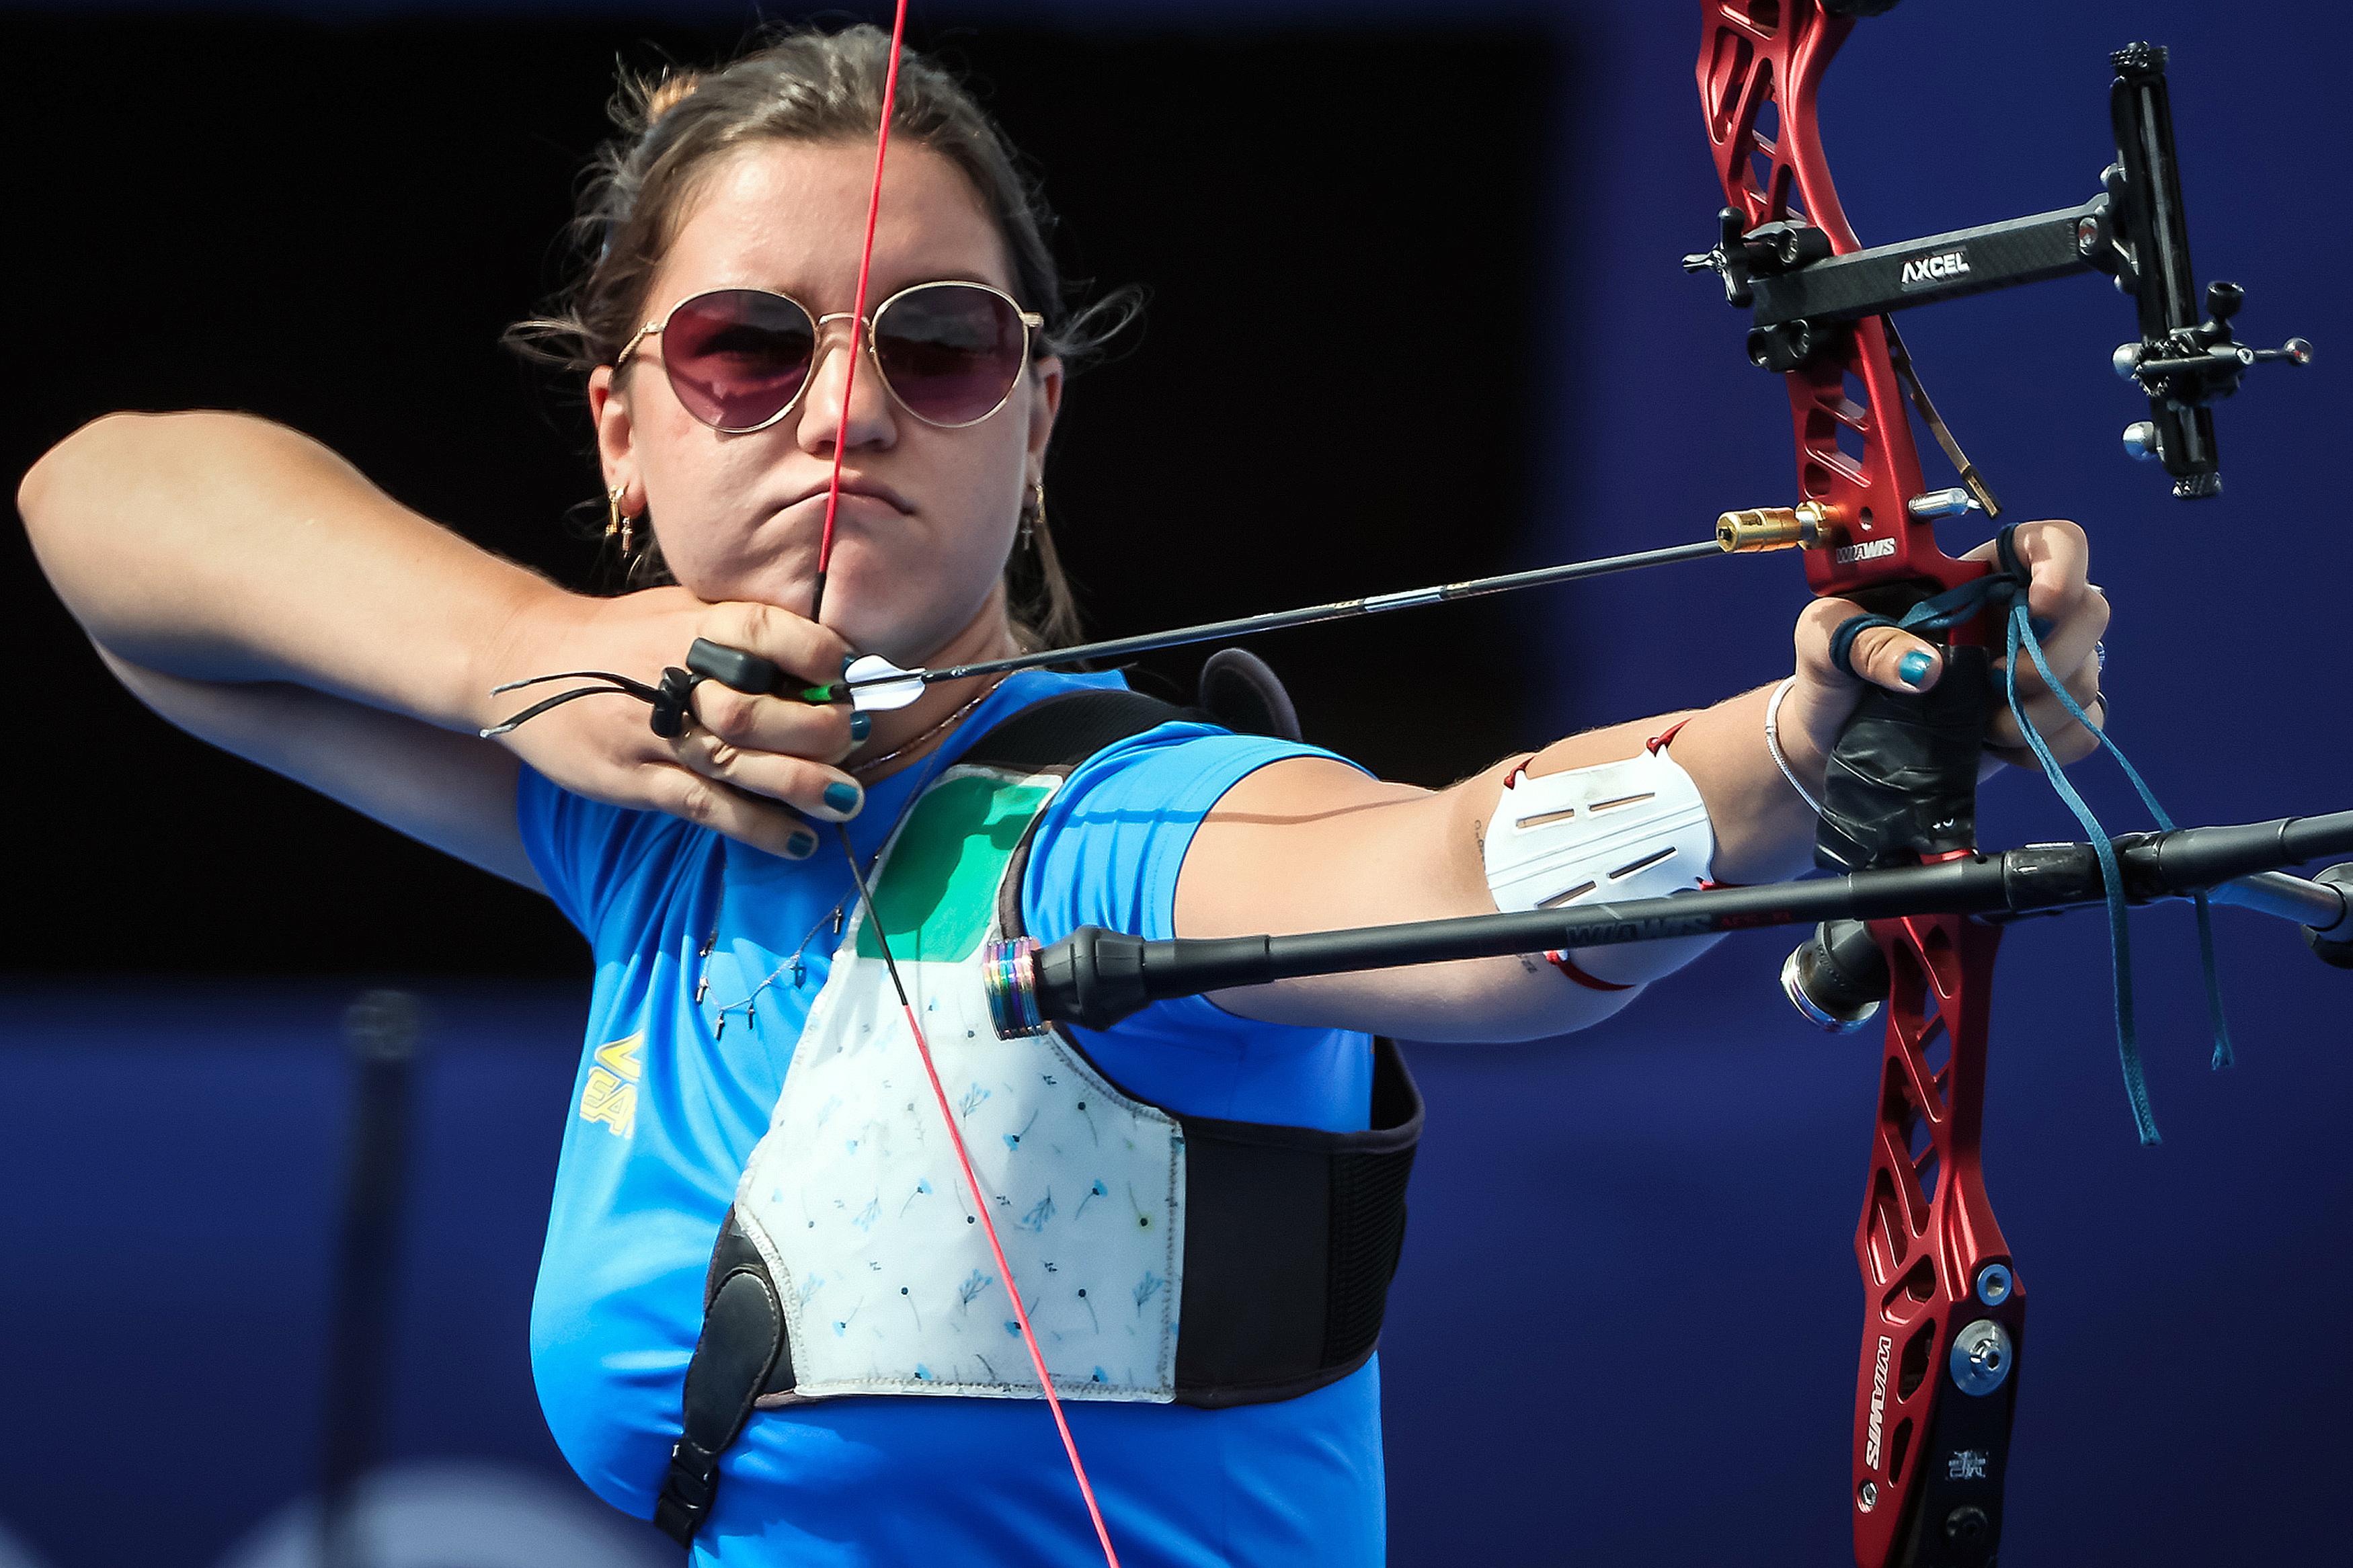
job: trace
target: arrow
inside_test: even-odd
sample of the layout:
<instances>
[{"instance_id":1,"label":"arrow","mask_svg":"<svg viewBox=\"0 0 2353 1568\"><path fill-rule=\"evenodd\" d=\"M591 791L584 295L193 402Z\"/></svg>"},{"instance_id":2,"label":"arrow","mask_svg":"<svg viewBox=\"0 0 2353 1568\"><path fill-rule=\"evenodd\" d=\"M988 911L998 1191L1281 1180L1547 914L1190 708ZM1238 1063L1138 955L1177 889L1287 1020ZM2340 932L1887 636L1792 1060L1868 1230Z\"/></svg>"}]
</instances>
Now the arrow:
<instances>
[{"instance_id":1,"label":"arrow","mask_svg":"<svg viewBox=\"0 0 2353 1568\"><path fill-rule=\"evenodd\" d=\"M851 661L839 681L799 689L792 694L818 705L848 700L858 711L886 711L906 707L931 684L1082 661L1114 660L1161 649L1536 587L1769 547L1720 529L1718 539L1599 558L1388 594L1338 601L993 659L926 668L904 669L871 654ZM788 690L786 678L775 663L752 654L698 639L686 659L689 669L742 691L783 695Z\"/></svg>"}]
</instances>

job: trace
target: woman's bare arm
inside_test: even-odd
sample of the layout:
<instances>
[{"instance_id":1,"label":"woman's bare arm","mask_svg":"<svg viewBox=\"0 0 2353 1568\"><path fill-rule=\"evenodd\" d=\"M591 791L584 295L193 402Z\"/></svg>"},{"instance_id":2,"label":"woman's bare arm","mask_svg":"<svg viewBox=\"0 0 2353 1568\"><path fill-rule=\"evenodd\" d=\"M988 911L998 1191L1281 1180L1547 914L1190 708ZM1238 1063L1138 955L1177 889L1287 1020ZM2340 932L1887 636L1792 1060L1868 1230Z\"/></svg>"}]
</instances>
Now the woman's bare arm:
<instances>
[{"instance_id":1,"label":"woman's bare arm","mask_svg":"<svg viewBox=\"0 0 2353 1568\"><path fill-rule=\"evenodd\" d=\"M227 683L289 681L460 732L480 729L487 709L486 659L522 612L561 590L398 504L327 447L290 429L248 415L204 412L111 415L82 428L47 454L24 479L18 502L37 554L50 581L94 643L129 664L192 680Z\"/></svg>"},{"instance_id":2,"label":"woman's bare arm","mask_svg":"<svg viewBox=\"0 0 2353 1568\"><path fill-rule=\"evenodd\" d=\"M54 586L115 674L153 710L196 736L306 784L417 838L524 885L537 887L513 821L514 757L472 733L486 721L488 662L525 608L561 591L400 506L324 447L287 428L247 415L198 413L108 416L58 444L24 479L17 500L37 557Z\"/></svg>"},{"instance_id":3,"label":"woman's bare arm","mask_svg":"<svg viewBox=\"0 0 2353 1568\"><path fill-rule=\"evenodd\" d=\"M1480 847L1506 775L1524 763L1538 775L1629 757L1681 715L1577 735L1535 755L1511 757L1450 788L1435 791L1378 781L1338 763L1307 757L1276 763L1251 773L1227 794L1197 833L1179 876L1176 931L1186 937L1301 931L1495 913ZM1604 1019L1625 1005L1632 993L1579 987L1536 957L1499 958L1294 980L1216 996L1229 1012L1270 1021L1351 1027L1420 1039L1527 1039L1568 1032ZM1687 745L1690 723L1673 745L1679 762L1707 748Z\"/></svg>"},{"instance_id":4,"label":"woman's bare arm","mask_svg":"<svg viewBox=\"0 0 2353 1568\"><path fill-rule=\"evenodd\" d=\"M1764 745L1767 687L1688 714L1670 714L1569 737L1529 757L1512 757L1447 790L1430 791L1373 780L1338 763L1303 757L1261 768L1230 790L1198 831L1179 877L1176 925L1184 937L1293 932L1493 913L1482 845L1508 773L1525 763L1534 777L1627 759L1679 722L1670 751L1706 804L1715 847L1709 875L1718 881L1753 883L1791 877L1808 865L1815 819ZM1219 1004L1244 1016L1436 1039L1525 1039L1567 1032L1614 1014L1633 994L1584 987L1537 958L1502 958L1296 980L1219 994ZM2109 619L2105 600L2088 584L2083 533L2069 522L2022 524L2017 540L2032 574L2030 603L2052 625L2045 649L2079 704L2098 689L2094 647ZM1796 635L1799 674L1778 717L1781 745L1791 770L1819 796L1827 757L1862 684L1830 666L1830 635L1855 606L1822 599L1807 609ZM2031 670L2021 673L2028 713L2063 761L2084 755L2094 743ZM1904 658L1928 645L1885 627L1857 638L1853 662L1871 683L1904 689ZM2016 722L2003 710L1989 731L1990 755L2023 757Z\"/></svg>"},{"instance_id":5,"label":"woman's bare arm","mask_svg":"<svg viewBox=\"0 0 2353 1568\"><path fill-rule=\"evenodd\" d=\"M815 679L839 671L843 648L830 633L758 605L706 605L676 587L602 599L571 595L401 506L319 442L249 415L198 412L106 416L59 443L23 479L18 504L44 572L112 669L143 701L180 726L501 876L535 886L512 813L518 756L570 790L617 805L668 811L780 854L806 853L817 844L802 816L840 816L823 803L824 787L847 776L828 764L850 748L846 715L804 707L740 750L720 770L704 752L652 737L639 705L606 697L566 706L496 743L476 733L519 705L490 692L501 680L571 668L611 669L651 682L702 634L757 650Z\"/></svg>"}]
</instances>

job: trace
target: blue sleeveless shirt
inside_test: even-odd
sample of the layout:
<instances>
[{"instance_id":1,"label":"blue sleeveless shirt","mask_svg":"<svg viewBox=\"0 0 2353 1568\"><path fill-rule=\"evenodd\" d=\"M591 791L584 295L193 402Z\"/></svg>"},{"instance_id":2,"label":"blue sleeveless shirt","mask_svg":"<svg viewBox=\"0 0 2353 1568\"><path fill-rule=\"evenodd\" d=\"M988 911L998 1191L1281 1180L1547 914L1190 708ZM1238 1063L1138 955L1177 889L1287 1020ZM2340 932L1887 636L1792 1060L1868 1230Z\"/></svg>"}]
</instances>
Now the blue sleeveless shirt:
<instances>
[{"instance_id":1,"label":"blue sleeveless shirt","mask_svg":"<svg viewBox=\"0 0 2353 1568\"><path fill-rule=\"evenodd\" d=\"M678 1431L683 1373L700 1329L703 1271L745 1160L766 1127L809 1004L824 983L851 879L830 831L808 862L786 862L664 815L611 807L568 794L526 767L517 795L522 840L550 895L591 943L596 973L530 1330L534 1376L550 1430L582 1479L616 1508L649 1518ZM923 1563L1084 1568L1102 1560L1047 1411L1040 1401L881 1396L830 1400L755 1414L724 1461L717 1510L696 1541L696 1563L822 1568ZM1227 1408L1090 1402L1065 1406L1124 1564L1380 1564L1386 1554L1377 1360L1347 1378L1294 1401ZM1173 935L1176 878L1194 830L1224 792L1258 767L1317 749L1190 723L1170 723L1102 752L1075 771L1039 822L1022 895L1028 929L1049 942L1086 922L1154 938ZM1368 1125L1371 1065L1365 1035L1254 1023L1193 998L1156 1005L1107 1032L1073 1031L1101 1068L1134 1095L1187 1113L1347 1131ZM1026 705L1071 689L1121 685L1117 676L1027 672L1006 680L933 756L873 785L849 839L868 865L913 796L989 728Z\"/></svg>"}]
</instances>

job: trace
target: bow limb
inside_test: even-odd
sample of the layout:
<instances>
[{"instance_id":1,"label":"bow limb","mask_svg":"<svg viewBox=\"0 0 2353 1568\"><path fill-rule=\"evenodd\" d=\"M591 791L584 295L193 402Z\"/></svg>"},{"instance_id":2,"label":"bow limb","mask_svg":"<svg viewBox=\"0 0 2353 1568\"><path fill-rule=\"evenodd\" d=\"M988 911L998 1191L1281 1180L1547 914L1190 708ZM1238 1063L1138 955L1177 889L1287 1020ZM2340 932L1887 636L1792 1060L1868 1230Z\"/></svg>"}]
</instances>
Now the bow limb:
<instances>
[{"instance_id":1,"label":"bow limb","mask_svg":"<svg viewBox=\"0 0 2353 1568\"><path fill-rule=\"evenodd\" d=\"M1999 930L1955 914L1871 921L1868 931L1891 979L1864 1200L1854 1245L1864 1284L1864 1321L1855 1401L1851 1500L1856 1560L1864 1568L1931 1562L1982 1567L1994 1560L2025 1300L1984 1188L1978 1159L1989 1005ZM1816 595L1857 598L1889 614L1984 574L1985 563L1953 560L1938 547L1905 402L1907 391L1927 411L1888 319L1873 315L1848 324L1759 326L1750 333L1750 357L1784 373L1792 413L1808 579ZM1821 76L1854 23L1818 0L1791 0L1771 8L1704 0L1698 82L1725 205L1720 268L1736 303L1752 276L1861 248L1841 208L1819 141L1816 100ZM1832 758L1831 816L1857 804L1850 786L1864 781L1874 830L1858 843L1825 822L1823 854L1849 868L1965 857L1974 849L1974 755L1937 782L1931 807L1896 795L1869 742L1875 729L1912 723L1964 694L1981 703L1989 616L1980 613L1950 628L1947 679L1924 697L1872 691Z\"/></svg>"}]
</instances>

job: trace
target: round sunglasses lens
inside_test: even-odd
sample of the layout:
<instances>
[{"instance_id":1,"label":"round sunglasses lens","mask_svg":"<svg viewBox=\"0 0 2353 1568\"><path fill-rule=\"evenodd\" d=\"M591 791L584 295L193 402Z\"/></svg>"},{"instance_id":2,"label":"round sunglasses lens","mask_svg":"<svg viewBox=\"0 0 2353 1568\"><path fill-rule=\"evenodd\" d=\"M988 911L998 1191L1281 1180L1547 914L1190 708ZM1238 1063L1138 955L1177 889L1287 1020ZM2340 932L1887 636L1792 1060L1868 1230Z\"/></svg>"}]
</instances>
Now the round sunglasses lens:
<instances>
[{"instance_id":1,"label":"round sunglasses lens","mask_svg":"<svg viewBox=\"0 0 2353 1568\"><path fill-rule=\"evenodd\" d=\"M772 419L797 397L808 375L815 346L816 328L806 311L786 298L754 290L731 289L697 296L676 308L664 326L661 349L670 382L681 402L698 420L724 431L748 430Z\"/></svg>"},{"instance_id":2,"label":"round sunglasses lens","mask_svg":"<svg viewBox=\"0 0 2353 1568\"><path fill-rule=\"evenodd\" d=\"M960 283L914 289L890 300L874 321L876 360L894 395L916 416L935 425L958 426L976 422L1003 404L1023 371L1027 339L1022 321L1011 301L988 289Z\"/></svg>"}]
</instances>

